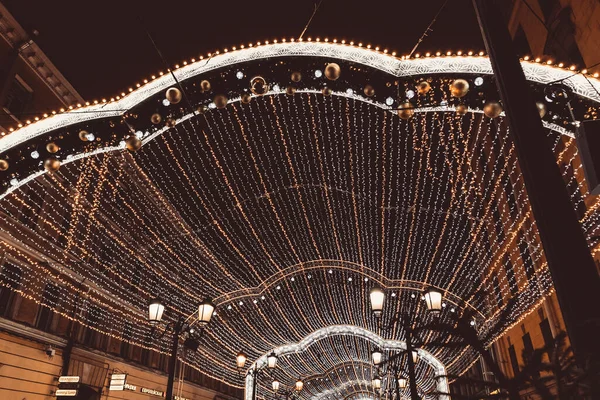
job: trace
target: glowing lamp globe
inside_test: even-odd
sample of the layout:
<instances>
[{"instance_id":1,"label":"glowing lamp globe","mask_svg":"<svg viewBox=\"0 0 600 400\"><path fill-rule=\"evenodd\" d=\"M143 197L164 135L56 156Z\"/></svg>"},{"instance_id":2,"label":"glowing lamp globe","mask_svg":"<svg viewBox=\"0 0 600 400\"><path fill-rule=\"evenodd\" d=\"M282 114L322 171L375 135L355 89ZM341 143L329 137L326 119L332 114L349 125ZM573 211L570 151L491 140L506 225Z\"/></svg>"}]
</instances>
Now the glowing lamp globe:
<instances>
[{"instance_id":1,"label":"glowing lamp globe","mask_svg":"<svg viewBox=\"0 0 600 400\"><path fill-rule=\"evenodd\" d=\"M407 387L407 379L402 377L397 380L398 387L401 389L403 389Z\"/></svg>"},{"instance_id":2,"label":"glowing lamp globe","mask_svg":"<svg viewBox=\"0 0 600 400\"><path fill-rule=\"evenodd\" d=\"M380 364L382 360L382 352L377 349L372 352L372 360L374 365L376 366Z\"/></svg>"},{"instance_id":3,"label":"glowing lamp globe","mask_svg":"<svg viewBox=\"0 0 600 400\"><path fill-rule=\"evenodd\" d=\"M434 289L429 289L424 295L425 303L426 301L426 306L429 311L433 313L439 313L442 308L442 293Z\"/></svg>"},{"instance_id":4,"label":"glowing lamp globe","mask_svg":"<svg viewBox=\"0 0 600 400\"><path fill-rule=\"evenodd\" d=\"M382 313L385 296L384 291L379 288L373 288L370 292L371 309L375 317L380 317Z\"/></svg>"},{"instance_id":5,"label":"glowing lamp globe","mask_svg":"<svg viewBox=\"0 0 600 400\"><path fill-rule=\"evenodd\" d=\"M303 388L303 382L300 378L296 381L295 386L295 388L297 391L301 391Z\"/></svg>"},{"instance_id":6,"label":"glowing lamp globe","mask_svg":"<svg viewBox=\"0 0 600 400\"><path fill-rule=\"evenodd\" d=\"M149 304L148 315L148 321L153 325L157 324L161 321L165 307L158 298L154 298L156 299L151 300Z\"/></svg>"},{"instance_id":7,"label":"glowing lamp globe","mask_svg":"<svg viewBox=\"0 0 600 400\"><path fill-rule=\"evenodd\" d=\"M275 379L272 383L272 387L273 391L277 392L278 391L280 386L280 382L276 380Z\"/></svg>"},{"instance_id":8,"label":"glowing lamp globe","mask_svg":"<svg viewBox=\"0 0 600 400\"><path fill-rule=\"evenodd\" d=\"M243 368L246 362L247 358L246 354L242 352L239 352L236 357L236 364L239 369Z\"/></svg>"},{"instance_id":9,"label":"glowing lamp globe","mask_svg":"<svg viewBox=\"0 0 600 400\"><path fill-rule=\"evenodd\" d=\"M202 327L208 324L212 318L215 307L213 303L209 299L205 299L199 306L198 311L198 322Z\"/></svg>"},{"instance_id":10,"label":"glowing lamp globe","mask_svg":"<svg viewBox=\"0 0 600 400\"><path fill-rule=\"evenodd\" d=\"M418 352L416 350L412 350L412 357L413 363L417 363L418 359Z\"/></svg>"},{"instance_id":11,"label":"glowing lamp globe","mask_svg":"<svg viewBox=\"0 0 600 400\"><path fill-rule=\"evenodd\" d=\"M377 376L373 379L372 383L374 388L375 389L381 389L381 378Z\"/></svg>"},{"instance_id":12,"label":"glowing lamp globe","mask_svg":"<svg viewBox=\"0 0 600 400\"><path fill-rule=\"evenodd\" d=\"M273 352L267 357L267 366L272 369L276 367L278 359L277 355Z\"/></svg>"}]
</instances>

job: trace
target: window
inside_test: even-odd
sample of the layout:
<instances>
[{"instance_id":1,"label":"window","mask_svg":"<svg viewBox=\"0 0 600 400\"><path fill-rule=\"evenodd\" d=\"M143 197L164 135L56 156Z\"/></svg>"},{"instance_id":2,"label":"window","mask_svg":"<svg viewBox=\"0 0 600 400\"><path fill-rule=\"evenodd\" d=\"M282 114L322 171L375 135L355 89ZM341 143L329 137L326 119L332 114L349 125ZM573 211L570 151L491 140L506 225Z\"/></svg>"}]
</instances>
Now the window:
<instances>
[{"instance_id":1,"label":"window","mask_svg":"<svg viewBox=\"0 0 600 400\"><path fill-rule=\"evenodd\" d=\"M494 290L498 307L501 308L503 305L503 299L500 288L499 281L496 275L495 274L493 278L493 282Z\"/></svg>"},{"instance_id":2,"label":"window","mask_svg":"<svg viewBox=\"0 0 600 400\"><path fill-rule=\"evenodd\" d=\"M4 267L0 271L0 316L7 316L11 313L16 293L14 291L20 288L22 276L22 269L11 263L6 263Z\"/></svg>"},{"instance_id":3,"label":"window","mask_svg":"<svg viewBox=\"0 0 600 400\"><path fill-rule=\"evenodd\" d=\"M504 265L505 271L511 294L514 295L518 292L518 285L515 277L514 268L512 264L508 255L509 254L505 254L504 259Z\"/></svg>"},{"instance_id":4,"label":"window","mask_svg":"<svg viewBox=\"0 0 600 400\"><path fill-rule=\"evenodd\" d=\"M33 91L20 76L16 75L15 76L9 88L4 106L7 111L19 118L23 115L20 114L27 112L33 97Z\"/></svg>"},{"instance_id":5,"label":"window","mask_svg":"<svg viewBox=\"0 0 600 400\"><path fill-rule=\"evenodd\" d=\"M519 372L519 365L517 359L516 352L514 346L515 345L510 345L509 350L508 348L509 354L509 356L513 372L513 375L517 375Z\"/></svg>"},{"instance_id":6,"label":"window","mask_svg":"<svg viewBox=\"0 0 600 400\"><path fill-rule=\"evenodd\" d=\"M47 332L50 331L53 318L55 312L48 306L56 305L58 298L58 287L52 283L48 283L45 287L41 297L42 304L39 308L36 323L36 327L39 329Z\"/></svg>"},{"instance_id":7,"label":"window","mask_svg":"<svg viewBox=\"0 0 600 400\"><path fill-rule=\"evenodd\" d=\"M534 265L533 260L530 254L528 245L525 240L525 236L523 234L520 230L518 239L519 241L519 249L526 275L529 282L530 286L535 285L537 279L535 275Z\"/></svg>"},{"instance_id":8,"label":"window","mask_svg":"<svg viewBox=\"0 0 600 400\"><path fill-rule=\"evenodd\" d=\"M533 346L530 335L529 333L525 333L522 337L524 348L524 353L527 357L531 355L533 352Z\"/></svg>"},{"instance_id":9,"label":"window","mask_svg":"<svg viewBox=\"0 0 600 400\"><path fill-rule=\"evenodd\" d=\"M541 321L539 325L541 330L542 335L546 346L550 345L553 341L553 337L548 319L546 318Z\"/></svg>"},{"instance_id":10,"label":"window","mask_svg":"<svg viewBox=\"0 0 600 400\"><path fill-rule=\"evenodd\" d=\"M123 333L122 338L123 336L123 340L121 342L121 346L120 353L121 357L126 358L130 358L130 351L132 346L131 345L127 340L131 340L132 332L132 327L130 323L126 322L124 325Z\"/></svg>"}]
</instances>

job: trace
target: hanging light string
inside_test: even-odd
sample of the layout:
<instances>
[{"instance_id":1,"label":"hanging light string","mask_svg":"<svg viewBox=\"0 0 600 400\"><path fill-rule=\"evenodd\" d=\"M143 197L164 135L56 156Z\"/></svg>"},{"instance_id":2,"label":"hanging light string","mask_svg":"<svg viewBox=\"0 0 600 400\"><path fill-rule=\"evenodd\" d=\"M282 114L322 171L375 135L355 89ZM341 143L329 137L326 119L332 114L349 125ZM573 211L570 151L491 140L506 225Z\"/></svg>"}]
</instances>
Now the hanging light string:
<instances>
[{"instance_id":1,"label":"hanging light string","mask_svg":"<svg viewBox=\"0 0 600 400\"><path fill-rule=\"evenodd\" d=\"M441 7L440 7L430 23L429 24L414 46L409 54L408 58L412 57L415 52L422 41L427 37L430 32L434 32L432 28L441 12L445 7L449 0L445 0Z\"/></svg>"},{"instance_id":2,"label":"hanging light string","mask_svg":"<svg viewBox=\"0 0 600 400\"><path fill-rule=\"evenodd\" d=\"M299 36L298 40L299 39L302 39L309 26L317 12L323 1L324 0L320 0L319 3L315 4L315 6L312 14L304 28Z\"/></svg>"}]
</instances>

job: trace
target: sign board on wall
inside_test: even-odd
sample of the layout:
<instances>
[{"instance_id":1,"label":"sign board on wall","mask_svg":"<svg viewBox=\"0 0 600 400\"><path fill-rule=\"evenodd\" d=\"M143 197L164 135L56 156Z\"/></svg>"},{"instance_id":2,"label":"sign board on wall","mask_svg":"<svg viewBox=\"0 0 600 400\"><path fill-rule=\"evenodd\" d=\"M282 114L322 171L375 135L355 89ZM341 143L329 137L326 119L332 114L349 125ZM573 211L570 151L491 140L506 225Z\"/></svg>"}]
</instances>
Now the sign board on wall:
<instances>
[{"instance_id":1,"label":"sign board on wall","mask_svg":"<svg viewBox=\"0 0 600 400\"><path fill-rule=\"evenodd\" d=\"M58 380L59 383L77 383L80 381L80 377L78 376L60 376Z\"/></svg>"},{"instance_id":2,"label":"sign board on wall","mask_svg":"<svg viewBox=\"0 0 600 400\"><path fill-rule=\"evenodd\" d=\"M120 391L124 390L125 383L127 375L125 374L112 374L111 377L109 388L109 390L114 391Z\"/></svg>"},{"instance_id":3,"label":"sign board on wall","mask_svg":"<svg viewBox=\"0 0 600 400\"><path fill-rule=\"evenodd\" d=\"M164 397L164 392L158 390L147 388L142 387L141 390L142 393L144 393L162 397Z\"/></svg>"},{"instance_id":4,"label":"sign board on wall","mask_svg":"<svg viewBox=\"0 0 600 400\"><path fill-rule=\"evenodd\" d=\"M78 391L75 389L59 389L55 391L55 396L60 397L58 396L68 397L72 397L77 396Z\"/></svg>"}]
</instances>

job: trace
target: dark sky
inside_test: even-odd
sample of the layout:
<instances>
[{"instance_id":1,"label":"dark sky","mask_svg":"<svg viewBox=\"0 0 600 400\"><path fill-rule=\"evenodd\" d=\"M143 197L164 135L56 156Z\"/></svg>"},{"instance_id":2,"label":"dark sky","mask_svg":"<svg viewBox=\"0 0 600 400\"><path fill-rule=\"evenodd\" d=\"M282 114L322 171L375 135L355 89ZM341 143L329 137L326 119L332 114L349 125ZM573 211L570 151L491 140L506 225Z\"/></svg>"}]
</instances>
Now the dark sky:
<instances>
[{"instance_id":1,"label":"dark sky","mask_svg":"<svg viewBox=\"0 0 600 400\"><path fill-rule=\"evenodd\" d=\"M245 43L298 36L311 15L315 1L269 0L219 0L215 1L197 0L118 0L89 1L74 0L42 1L38 0L1 0L26 30L37 29L40 33L36 41L60 70L86 100L90 100L115 95L140 80L165 68L151 44L139 19L141 17L167 60L172 64L212 51ZM404 54L409 52L445 0L324 0L305 36L326 37L359 41L388 48ZM430 34L419 47L419 51L480 50L484 47L470 0L449 0Z\"/></svg>"}]
</instances>

